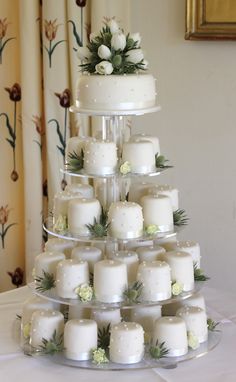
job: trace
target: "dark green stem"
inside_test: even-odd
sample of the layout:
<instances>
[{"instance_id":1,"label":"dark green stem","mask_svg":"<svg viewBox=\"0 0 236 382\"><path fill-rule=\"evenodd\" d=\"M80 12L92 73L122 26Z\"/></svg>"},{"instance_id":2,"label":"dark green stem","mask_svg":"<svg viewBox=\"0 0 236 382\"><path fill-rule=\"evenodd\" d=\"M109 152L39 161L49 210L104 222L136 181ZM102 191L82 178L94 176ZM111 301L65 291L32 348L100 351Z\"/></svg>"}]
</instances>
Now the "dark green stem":
<instances>
[{"instance_id":1,"label":"dark green stem","mask_svg":"<svg viewBox=\"0 0 236 382\"><path fill-rule=\"evenodd\" d=\"M51 63L52 49L52 42L50 39L49 44L49 66L51 69Z\"/></svg>"},{"instance_id":2,"label":"dark green stem","mask_svg":"<svg viewBox=\"0 0 236 382\"><path fill-rule=\"evenodd\" d=\"M83 7L81 7L81 37L82 47L83 45Z\"/></svg>"},{"instance_id":3,"label":"dark green stem","mask_svg":"<svg viewBox=\"0 0 236 382\"><path fill-rule=\"evenodd\" d=\"M4 224L2 224L2 230L1 237L2 245L2 249L4 249Z\"/></svg>"},{"instance_id":4,"label":"dark green stem","mask_svg":"<svg viewBox=\"0 0 236 382\"><path fill-rule=\"evenodd\" d=\"M67 122L68 108L65 108L64 124L64 133L63 142L64 148L65 150L66 146L66 136L67 126ZM63 160L65 165L65 153L64 153ZM64 150L64 152L66 151Z\"/></svg>"},{"instance_id":5,"label":"dark green stem","mask_svg":"<svg viewBox=\"0 0 236 382\"><path fill-rule=\"evenodd\" d=\"M15 172L16 168L16 165L15 150L16 133L16 124L17 108L17 103L15 100L14 105L14 140L13 155L13 169Z\"/></svg>"}]
</instances>

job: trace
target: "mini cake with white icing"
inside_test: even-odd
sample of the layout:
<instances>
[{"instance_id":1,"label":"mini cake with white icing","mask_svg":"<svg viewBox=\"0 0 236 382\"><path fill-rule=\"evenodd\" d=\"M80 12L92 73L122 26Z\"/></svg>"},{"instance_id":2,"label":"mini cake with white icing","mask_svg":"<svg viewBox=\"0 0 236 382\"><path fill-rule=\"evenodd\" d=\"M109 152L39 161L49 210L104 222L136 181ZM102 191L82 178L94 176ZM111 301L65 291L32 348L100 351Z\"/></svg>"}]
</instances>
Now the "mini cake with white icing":
<instances>
[{"instance_id":1,"label":"mini cake with white icing","mask_svg":"<svg viewBox=\"0 0 236 382\"><path fill-rule=\"evenodd\" d=\"M45 251L48 252L63 252L68 259L71 255L71 252L73 248L74 248L76 244L75 241L59 238L50 238L45 244Z\"/></svg>"},{"instance_id":2,"label":"mini cake with white icing","mask_svg":"<svg viewBox=\"0 0 236 382\"><path fill-rule=\"evenodd\" d=\"M131 142L149 141L153 144L154 149L154 153L156 156L156 154L160 155L160 145L158 137L145 134L146 133L139 133L141 134L136 134L131 136L129 140Z\"/></svg>"},{"instance_id":3,"label":"mini cake with white icing","mask_svg":"<svg viewBox=\"0 0 236 382\"><path fill-rule=\"evenodd\" d=\"M68 207L68 228L72 235L90 236L90 232L87 225L94 224L94 219L99 220L101 212L101 205L97 199L87 199L83 198L79 199L77 198L70 201Z\"/></svg>"},{"instance_id":4,"label":"mini cake with white icing","mask_svg":"<svg viewBox=\"0 0 236 382\"><path fill-rule=\"evenodd\" d=\"M140 324L133 322L123 322L112 326L111 331L109 352L110 360L115 363L128 364L138 363L142 360L144 353L144 332L142 327Z\"/></svg>"},{"instance_id":5,"label":"mini cake with white icing","mask_svg":"<svg viewBox=\"0 0 236 382\"><path fill-rule=\"evenodd\" d=\"M186 252L180 251L171 251L164 254L163 255L163 259L170 265L171 271L171 277L173 282L176 282L182 285L183 289L183 291L190 291L194 289L194 271L192 258L190 254Z\"/></svg>"},{"instance_id":6,"label":"mini cake with white icing","mask_svg":"<svg viewBox=\"0 0 236 382\"><path fill-rule=\"evenodd\" d=\"M145 261L150 261L161 260L161 255L166 252L164 248L156 245L154 246L143 246L136 248L136 251L138 254L140 262Z\"/></svg>"},{"instance_id":7,"label":"mini cake with white icing","mask_svg":"<svg viewBox=\"0 0 236 382\"><path fill-rule=\"evenodd\" d=\"M79 76L76 87L77 89L76 106L83 109L91 109L94 111L108 111L141 110L155 106L156 100L155 78L150 74L113 75L112 76L90 75L82 74L84 75Z\"/></svg>"},{"instance_id":8,"label":"mini cake with white icing","mask_svg":"<svg viewBox=\"0 0 236 382\"><path fill-rule=\"evenodd\" d=\"M197 292L199 293L194 293L193 295L183 301L184 305L188 306L192 306L199 307L204 310L206 311L206 306L204 297L201 293Z\"/></svg>"},{"instance_id":9,"label":"mini cake with white icing","mask_svg":"<svg viewBox=\"0 0 236 382\"><path fill-rule=\"evenodd\" d=\"M157 319L161 317L162 308L159 304L155 306L138 306L133 309L131 309L131 321L139 323L143 328L145 332L145 338L148 337L147 340L151 338L154 328L154 324Z\"/></svg>"},{"instance_id":10,"label":"mini cake with white icing","mask_svg":"<svg viewBox=\"0 0 236 382\"><path fill-rule=\"evenodd\" d=\"M165 262L161 261L153 261L147 262L143 261L139 266L137 276L137 280L143 284L141 295L142 300L147 301L160 301L165 300L171 297L171 273L169 265Z\"/></svg>"},{"instance_id":11,"label":"mini cake with white icing","mask_svg":"<svg viewBox=\"0 0 236 382\"><path fill-rule=\"evenodd\" d=\"M121 322L121 318L120 309L108 309L106 310L92 310L91 313L91 319L93 319L97 322L98 328L99 329L107 328L109 324L111 327L112 325L117 324Z\"/></svg>"},{"instance_id":12,"label":"mini cake with white icing","mask_svg":"<svg viewBox=\"0 0 236 382\"><path fill-rule=\"evenodd\" d=\"M197 265L197 268L200 268L200 261L201 257L200 252L200 247L198 243L194 241L187 240L185 241L177 241L175 249L189 253L192 257L193 263Z\"/></svg>"},{"instance_id":13,"label":"mini cake with white icing","mask_svg":"<svg viewBox=\"0 0 236 382\"><path fill-rule=\"evenodd\" d=\"M125 264L119 261L115 260L103 260L96 263L94 267L94 289L97 300L101 301L106 303L119 302L124 300L124 293L127 288L128 283L127 276L127 268Z\"/></svg>"},{"instance_id":14,"label":"mini cake with white icing","mask_svg":"<svg viewBox=\"0 0 236 382\"><path fill-rule=\"evenodd\" d=\"M127 267L128 281L129 284L133 283L136 279L139 262L139 259L137 253L133 251L124 250L122 251L116 251L111 254L110 258L116 260L120 261L125 264L126 264Z\"/></svg>"},{"instance_id":15,"label":"mini cake with white icing","mask_svg":"<svg viewBox=\"0 0 236 382\"><path fill-rule=\"evenodd\" d=\"M129 162L131 169L131 173L142 174L146 174L151 173L156 171L155 156L153 144L149 141L141 141L139 142L127 142L123 144L122 157L122 162Z\"/></svg>"},{"instance_id":16,"label":"mini cake with white icing","mask_svg":"<svg viewBox=\"0 0 236 382\"><path fill-rule=\"evenodd\" d=\"M60 304L49 300L47 300L38 296L33 296L25 301L23 305L22 312L22 322L23 326L31 322L31 319L32 315L35 311L42 310L59 310Z\"/></svg>"},{"instance_id":17,"label":"mini cake with white icing","mask_svg":"<svg viewBox=\"0 0 236 382\"><path fill-rule=\"evenodd\" d=\"M92 186L88 184L74 183L70 184L65 187L65 191L67 191L71 193L72 194L77 195L78 192L82 197L86 199L90 199L94 197L94 190Z\"/></svg>"},{"instance_id":18,"label":"mini cake with white icing","mask_svg":"<svg viewBox=\"0 0 236 382\"><path fill-rule=\"evenodd\" d=\"M155 346L157 342L160 344L164 342L164 346L169 350L166 356L168 357L172 357L185 355L188 351L187 329L185 322L182 318L178 317L161 317L155 321L154 328L152 343Z\"/></svg>"},{"instance_id":19,"label":"mini cake with white icing","mask_svg":"<svg viewBox=\"0 0 236 382\"><path fill-rule=\"evenodd\" d=\"M93 140L95 141L90 141L86 144L84 152L84 169L87 174L100 175L107 175L116 173L117 161L117 148L114 142L103 141Z\"/></svg>"},{"instance_id":20,"label":"mini cake with white icing","mask_svg":"<svg viewBox=\"0 0 236 382\"><path fill-rule=\"evenodd\" d=\"M195 337L196 336L200 344L208 340L208 335L207 318L205 310L201 309L200 307L186 306L181 308L177 311L176 316L180 317L185 321L187 329L187 331L192 333Z\"/></svg>"},{"instance_id":21,"label":"mini cake with white icing","mask_svg":"<svg viewBox=\"0 0 236 382\"><path fill-rule=\"evenodd\" d=\"M94 270L94 267L95 263L101 260L102 260L103 256L101 249L95 247L89 246L84 246L80 247L76 247L72 250L71 257L73 259L79 260L86 261L88 262L89 270L89 272L93 274Z\"/></svg>"},{"instance_id":22,"label":"mini cake with white icing","mask_svg":"<svg viewBox=\"0 0 236 382\"><path fill-rule=\"evenodd\" d=\"M54 195L53 210L53 220L55 225L56 223L58 218L62 216L67 218L68 210L68 205L69 201L74 199L75 198L82 198L82 194L78 192L76 193L71 193L70 191L64 190L65 191L60 191Z\"/></svg>"},{"instance_id":23,"label":"mini cake with white icing","mask_svg":"<svg viewBox=\"0 0 236 382\"><path fill-rule=\"evenodd\" d=\"M166 184L162 185L152 185L148 188L148 192L147 193L151 195L165 195L169 197L170 198L173 211L175 211L179 209L179 196L178 198L179 193L178 189Z\"/></svg>"},{"instance_id":24,"label":"mini cake with white icing","mask_svg":"<svg viewBox=\"0 0 236 382\"><path fill-rule=\"evenodd\" d=\"M34 270L36 278L40 277L44 277L44 272L51 274L55 277L56 275L56 269L59 262L65 259L65 257L64 253L60 252L43 252L41 253L35 257L35 270Z\"/></svg>"},{"instance_id":25,"label":"mini cake with white icing","mask_svg":"<svg viewBox=\"0 0 236 382\"><path fill-rule=\"evenodd\" d=\"M84 137L74 136L76 137L71 137L67 140L66 149L66 162L67 164L70 160L70 154L76 154L79 156L81 155L81 151L84 150L85 145L88 140L91 140L91 137Z\"/></svg>"},{"instance_id":26,"label":"mini cake with white icing","mask_svg":"<svg viewBox=\"0 0 236 382\"><path fill-rule=\"evenodd\" d=\"M116 237L118 239L134 239L142 236L143 230L143 218L142 209L140 205L136 203L132 202L121 201L119 202L112 203L110 207L108 212L109 232L112 237Z\"/></svg>"},{"instance_id":27,"label":"mini cake with white icing","mask_svg":"<svg viewBox=\"0 0 236 382\"><path fill-rule=\"evenodd\" d=\"M51 340L53 336L55 331L57 336L61 336L63 334L64 326L64 318L63 314L58 311L52 310L38 310L40 311L35 311L32 315L30 333L30 345L38 350L42 344L42 339Z\"/></svg>"},{"instance_id":28,"label":"mini cake with white icing","mask_svg":"<svg viewBox=\"0 0 236 382\"><path fill-rule=\"evenodd\" d=\"M76 293L76 288L83 284L89 284L89 272L88 263L84 261L80 261L72 259L68 259L60 262L57 267L56 280L56 290L59 297L66 298L74 299L78 297Z\"/></svg>"},{"instance_id":29,"label":"mini cake with white icing","mask_svg":"<svg viewBox=\"0 0 236 382\"><path fill-rule=\"evenodd\" d=\"M170 198L164 195L146 195L141 198L141 204L143 208L144 223L145 227L151 226L153 225L157 227L158 232L164 232L173 231L174 227L173 216L173 212Z\"/></svg>"},{"instance_id":30,"label":"mini cake with white icing","mask_svg":"<svg viewBox=\"0 0 236 382\"><path fill-rule=\"evenodd\" d=\"M97 348L97 325L95 321L88 319L72 319L67 322L65 326L64 335L64 346L65 348L64 353L66 358L79 361L92 359L92 349Z\"/></svg>"}]
</instances>

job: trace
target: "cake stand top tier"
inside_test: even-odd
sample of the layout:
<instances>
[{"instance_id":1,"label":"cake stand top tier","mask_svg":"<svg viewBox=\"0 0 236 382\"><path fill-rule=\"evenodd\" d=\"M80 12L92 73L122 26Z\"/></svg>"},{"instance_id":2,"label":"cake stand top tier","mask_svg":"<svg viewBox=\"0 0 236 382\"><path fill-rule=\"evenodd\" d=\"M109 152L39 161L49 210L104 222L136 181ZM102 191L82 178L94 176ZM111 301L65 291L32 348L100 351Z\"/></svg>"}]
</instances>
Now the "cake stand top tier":
<instances>
[{"instance_id":1,"label":"cake stand top tier","mask_svg":"<svg viewBox=\"0 0 236 382\"><path fill-rule=\"evenodd\" d=\"M124 111L118 110L98 110L82 108L75 105L72 105L69 110L73 113L84 114L90 116L105 116L109 117L116 116L138 116L150 113L156 112L161 110L161 106L160 105L156 105L152 107L142 109L122 110Z\"/></svg>"}]
</instances>

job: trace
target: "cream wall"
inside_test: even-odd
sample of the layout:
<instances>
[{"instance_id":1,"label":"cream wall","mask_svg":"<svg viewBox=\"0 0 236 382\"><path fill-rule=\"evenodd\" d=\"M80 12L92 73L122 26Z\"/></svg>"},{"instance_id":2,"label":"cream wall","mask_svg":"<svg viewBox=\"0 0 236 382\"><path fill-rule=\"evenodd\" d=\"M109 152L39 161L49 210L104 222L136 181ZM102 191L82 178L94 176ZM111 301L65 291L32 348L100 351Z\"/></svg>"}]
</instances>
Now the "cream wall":
<instances>
[{"instance_id":1,"label":"cream wall","mask_svg":"<svg viewBox=\"0 0 236 382\"><path fill-rule=\"evenodd\" d=\"M236 42L192 42L184 40L185 20L185 0L131 0L131 31L140 31L147 58L150 63L150 70L158 80L158 98L162 108L161 112L134 118L134 131L143 131L155 134L159 137L162 151L175 167L157 180L175 185L180 191L180 206L186 209L191 220L189 225L181 235L182 238L197 240L201 244L202 266L207 274L211 276L210 284L228 290L235 290L236 244Z\"/></svg>"}]
</instances>

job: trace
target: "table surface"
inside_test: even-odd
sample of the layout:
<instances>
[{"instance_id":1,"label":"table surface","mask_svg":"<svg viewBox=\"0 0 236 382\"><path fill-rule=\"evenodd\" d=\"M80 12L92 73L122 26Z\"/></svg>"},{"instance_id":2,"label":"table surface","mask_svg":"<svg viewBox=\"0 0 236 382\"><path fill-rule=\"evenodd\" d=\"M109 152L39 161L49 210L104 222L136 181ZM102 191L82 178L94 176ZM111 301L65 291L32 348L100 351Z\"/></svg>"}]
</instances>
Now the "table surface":
<instances>
[{"instance_id":1,"label":"table surface","mask_svg":"<svg viewBox=\"0 0 236 382\"><path fill-rule=\"evenodd\" d=\"M169 370L161 369L156 369L129 371L101 371L83 370L54 364L49 357L30 357L23 354L19 346L18 335L18 327L19 323L16 319L16 314L21 314L22 305L23 301L32 295L28 287L24 287L17 290L1 293L0 296L0 381L13 382L19 379L25 382L32 382L32 377L35 382L63 382L67 379L71 382L86 382L90 381L97 382L104 382L112 380L112 382L143 382L144 378L149 382L159 382L163 381L174 382L236 382L236 295L222 292L212 288L204 287L203 292L206 300L208 311L208 316L212 318L216 321L220 321L220 327L222 331L222 338L220 344L213 350L206 355L200 358L184 362L178 365L176 369Z\"/></svg>"}]
</instances>

